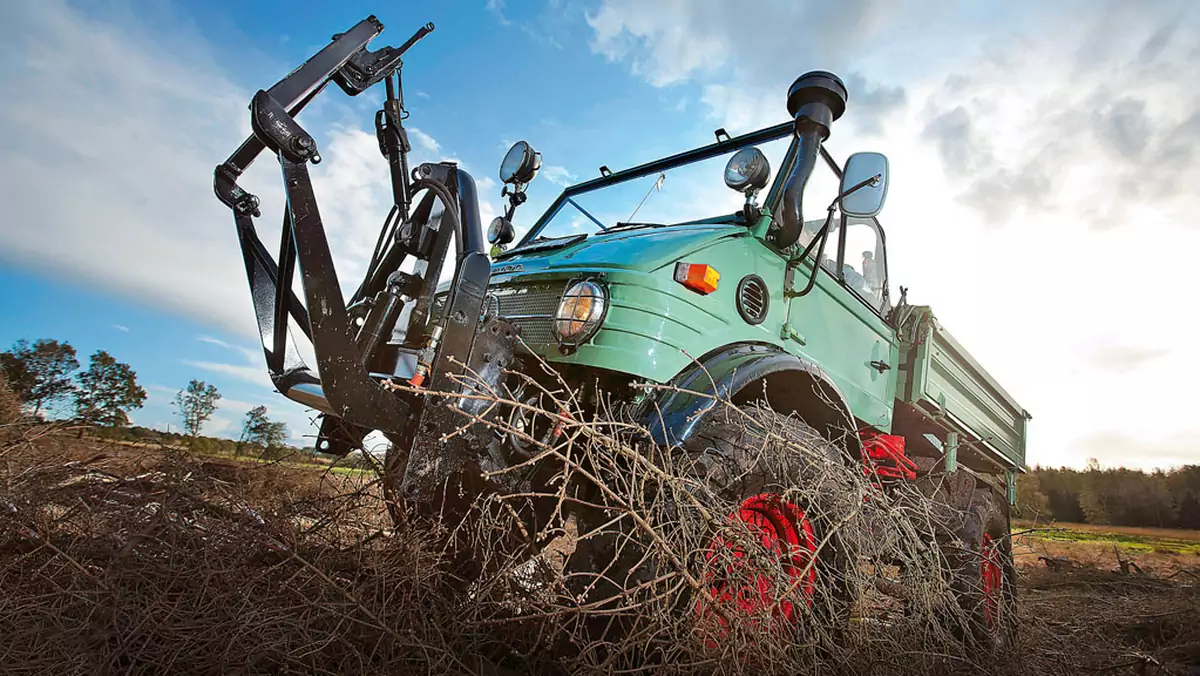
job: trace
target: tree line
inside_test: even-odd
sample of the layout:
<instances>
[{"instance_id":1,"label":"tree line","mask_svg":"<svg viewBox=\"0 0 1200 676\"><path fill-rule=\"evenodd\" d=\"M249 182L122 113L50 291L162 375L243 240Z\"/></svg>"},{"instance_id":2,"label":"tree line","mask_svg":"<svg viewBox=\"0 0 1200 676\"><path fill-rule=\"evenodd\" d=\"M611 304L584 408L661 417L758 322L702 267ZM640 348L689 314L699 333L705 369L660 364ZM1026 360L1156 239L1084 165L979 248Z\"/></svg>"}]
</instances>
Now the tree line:
<instances>
[{"instance_id":1,"label":"tree line","mask_svg":"<svg viewBox=\"0 0 1200 676\"><path fill-rule=\"evenodd\" d=\"M1084 470L1036 467L1018 478L1017 502L1018 516L1031 519L1125 526L1200 529L1200 465L1187 465L1176 469L1147 472L1124 468L1102 468L1094 458Z\"/></svg>"},{"instance_id":2,"label":"tree line","mask_svg":"<svg viewBox=\"0 0 1200 676\"><path fill-rule=\"evenodd\" d=\"M218 409L221 395L215 386L195 379L175 395L174 407L182 423L182 436L136 428L130 430L128 412L142 407L147 396L132 368L100 349L90 356L88 369L81 371L74 346L47 338L31 343L20 339L8 351L0 352L0 371L29 414L40 417L50 409L65 404L82 431L91 428L107 438L145 439L151 436L177 438L195 450L209 452L233 445L234 456L246 453L277 457L288 450L286 424L270 420L266 406L257 406L246 412L237 441L201 437L202 428ZM1200 464L1150 472L1120 468L1103 468L1093 459L1084 470L1036 467L1018 478L1016 515L1020 518L1126 526L1200 529Z\"/></svg>"},{"instance_id":3,"label":"tree line","mask_svg":"<svg viewBox=\"0 0 1200 676\"><path fill-rule=\"evenodd\" d=\"M89 429L103 430L103 436L118 439L130 423L129 412L143 407L148 393L137 383L137 375L130 365L118 361L106 351L100 349L90 356L88 369L80 371L76 349L67 342L43 338L30 343L26 338L16 341L9 350L0 353L0 368L8 387L19 399L23 408L35 418L41 418L56 408L79 428L80 437ZM221 396L216 386L194 379L174 397L174 408L181 421L188 447L197 450L202 429L218 409ZM280 455L287 447L288 432L285 423L269 420L267 407L260 405L252 408L245 415L240 436L234 447L234 455L250 452L267 456Z\"/></svg>"}]
</instances>

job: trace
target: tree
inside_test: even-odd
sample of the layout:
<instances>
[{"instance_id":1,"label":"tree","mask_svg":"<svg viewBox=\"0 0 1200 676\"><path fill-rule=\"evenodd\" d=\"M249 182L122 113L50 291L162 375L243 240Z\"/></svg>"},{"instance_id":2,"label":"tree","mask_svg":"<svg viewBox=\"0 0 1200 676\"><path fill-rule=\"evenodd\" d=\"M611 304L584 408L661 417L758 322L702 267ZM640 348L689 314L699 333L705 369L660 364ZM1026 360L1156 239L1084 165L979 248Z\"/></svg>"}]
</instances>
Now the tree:
<instances>
[{"instance_id":1,"label":"tree","mask_svg":"<svg viewBox=\"0 0 1200 676\"><path fill-rule=\"evenodd\" d=\"M143 407L147 394L137 383L135 373L129 365L118 362L105 351L99 350L91 356L88 370L75 376L78 384L75 394L76 418L85 425L97 425L109 427L121 427L129 424L128 411Z\"/></svg>"},{"instance_id":2,"label":"tree","mask_svg":"<svg viewBox=\"0 0 1200 676\"><path fill-rule=\"evenodd\" d=\"M178 392L175 398L175 405L178 413L182 420L185 432L190 438L193 445L204 423L208 421L217 408L217 402L221 397L216 387L201 381L193 379L189 383L186 389Z\"/></svg>"},{"instance_id":3,"label":"tree","mask_svg":"<svg viewBox=\"0 0 1200 676\"><path fill-rule=\"evenodd\" d=\"M0 439L4 436L4 427L15 423L19 421L21 417L21 408L19 398L8 388L4 371L0 369Z\"/></svg>"},{"instance_id":4,"label":"tree","mask_svg":"<svg viewBox=\"0 0 1200 676\"><path fill-rule=\"evenodd\" d=\"M267 410L266 406L258 405L248 411L244 420L242 434L238 442L235 454L240 455L242 449L247 445L259 448L263 455L275 455L282 448L287 436L286 423L271 421L267 416Z\"/></svg>"},{"instance_id":5,"label":"tree","mask_svg":"<svg viewBox=\"0 0 1200 676\"><path fill-rule=\"evenodd\" d=\"M1015 510L1017 515L1024 519L1039 520L1046 520L1050 513L1050 501L1046 494L1042 491L1039 478L1036 474L1021 474L1017 476L1016 491L1016 503Z\"/></svg>"},{"instance_id":6,"label":"tree","mask_svg":"<svg viewBox=\"0 0 1200 676\"><path fill-rule=\"evenodd\" d=\"M10 388L25 404L33 407L33 415L38 416L44 407L62 399L70 394L74 388L69 375L79 367L75 348L65 342L49 339L40 339L30 345L27 340L17 340L9 351L0 353L0 364Z\"/></svg>"},{"instance_id":7,"label":"tree","mask_svg":"<svg viewBox=\"0 0 1200 676\"><path fill-rule=\"evenodd\" d=\"M242 432L237 444L235 451L235 455L240 455L245 446L254 444L261 435L262 431L269 422L267 415L267 410L265 406L260 405L254 407L247 411L243 424Z\"/></svg>"}]
</instances>

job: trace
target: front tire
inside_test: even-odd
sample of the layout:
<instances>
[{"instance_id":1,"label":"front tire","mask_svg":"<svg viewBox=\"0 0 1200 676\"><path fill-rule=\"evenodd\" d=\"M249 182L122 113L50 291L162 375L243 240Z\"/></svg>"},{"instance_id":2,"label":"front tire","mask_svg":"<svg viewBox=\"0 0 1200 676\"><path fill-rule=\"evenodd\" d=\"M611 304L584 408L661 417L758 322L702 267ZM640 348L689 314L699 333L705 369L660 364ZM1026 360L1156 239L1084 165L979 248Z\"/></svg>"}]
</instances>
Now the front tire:
<instances>
[{"instance_id":1,"label":"front tire","mask_svg":"<svg viewBox=\"0 0 1200 676\"><path fill-rule=\"evenodd\" d=\"M663 453L672 473L695 480L705 488L694 495L706 497L710 507L729 504L728 513L712 513L719 522L706 525L708 534L688 566L694 571L708 570L704 585L730 619L760 617L767 607L774 607L769 625L801 632L801 618L807 617L823 631L847 624L850 611L845 576L848 564L840 533L835 530L853 507L853 493L845 488L844 452L803 421L759 405L745 405L733 410L716 410L699 423L691 438L680 448ZM585 579L588 571L605 571L607 583L594 586L592 598L608 598L655 577L663 571L645 564L649 544L642 535L632 531L627 536L614 533L587 540L568 564ZM730 522L737 522L777 560L784 579L759 581L749 569L722 573L721 565L737 565L739 544L723 539ZM691 613L712 639L721 640L730 630L697 594L684 594L673 606L673 614ZM780 588L792 591L785 598L773 596Z\"/></svg>"},{"instance_id":2,"label":"front tire","mask_svg":"<svg viewBox=\"0 0 1200 676\"><path fill-rule=\"evenodd\" d=\"M810 617L824 629L837 629L848 621L849 606L845 575L849 564L838 527L853 507L843 480L844 452L805 422L758 404L739 408L742 414L712 414L685 445L686 452L699 457L719 495L736 505L730 519L742 522L766 549L780 558L784 587L793 590L791 598L775 599L763 594L764 584L757 579L743 580L743 588L729 589L719 584L710 586L710 591L731 615L759 613L768 604L776 604L775 624L796 629L804 615L799 606L808 606ZM710 543L709 552L728 546L717 533Z\"/></svg>"}]
</instances>

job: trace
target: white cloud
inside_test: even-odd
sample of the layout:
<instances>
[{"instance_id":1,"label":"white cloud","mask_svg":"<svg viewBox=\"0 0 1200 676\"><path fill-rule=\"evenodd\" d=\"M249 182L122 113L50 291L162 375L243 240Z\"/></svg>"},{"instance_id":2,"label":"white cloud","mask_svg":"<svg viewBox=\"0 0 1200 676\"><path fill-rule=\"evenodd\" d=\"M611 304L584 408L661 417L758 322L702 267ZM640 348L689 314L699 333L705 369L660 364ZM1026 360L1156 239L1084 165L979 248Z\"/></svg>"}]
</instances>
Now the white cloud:
<instances>
[{"instance_id":1,"label":"white cloud","mask_svg":"<svg viewBox=\"0 0 1200 676\"><path fill-rule=\"evenodd\" d=\"M265 365L265 359L261 348L250 348L237 345L211 336L204 335L197 337L197 341L218 346L231 351L237 352L246 363L238 364L208 360L184 359L182 363L189 366L232 377L245 382L273 389L274 387Z\"/></svg>"},{"instance_id":2,"label":"white cloud","mask_svg":"<svg viewBox=\"0 0 1200 676\"><path fill-rule=\"evenodd\" d=\"M223 340L211 336L203 335L197 337L197 341L215 345L230 350L235 351L242 355L249 362L257 362L263 359L262 349L250 348L233 344Z\"/></svg>"},{"instance_id":3,"label":"white cloud","mask_svg":"<svg viewBox=\"0 0 1200 676\"><path fill-rule=\"evenodd\" d=\"M5 204L4 227L0 229L0 261L107 289L206 324L234 336L258 336L232 216L212 195L212 171L249 133L247 106L253 91L233 82L212 62L211 45L193 34L168 29L118 9L89 15L61 1L0 3L0 97L0 124L10 132L0 138L0 203ZM356 279L362 271L391 202L385 160L380 156L374 134L354 126L328 127L313 123L325 162L311 169L329 240L343 280ZM255 223L268 250L275 248L283 202L277 167L269 156L261 157L240 182L263 200L263 216ZM419 154L441 149L432 137L414 134ZM267 85L278 72L246 75L257 86ZM317 103L311 112L320 113L342 105L331 98ZM263 58L249 54L242 61L253 65ZM65 185L73 198L61 199Z\"/></svg>"},{"instance_id":4,"label":"white cloud","mask_svg":"<svg viewBox=\"0 0 1200 676\"><path fill-rule=\"evenodd\" d=\"M476 179L476 184L479 201L481 226L486 229L490 223L500 212L499 203L499 194L497 190L497 182L490 177L486 176Z\"/></svg>"},{"instance_id":5,"label":"white cloud","mask_svg":"<svg viewBox=\"0 0 1200 676\"><path fill-rule=\"evenodd\" d=\"M1188 348L1200 325L1192 312L1162 310L1192 306L1190 252L1200 250L1200 201L1192 187L1200 178L1200 78L1193 67L1200 24L1193 5L1128 6L1117 2L1011 6L1001 22L990 12L921 12L933 4L908 4L902 14L879 2L823 4L605 0L590 17L594 49L657 87L688 83L698 88L711 117L734 133L786 120L784 93L794 77L807 70L824 67L844 75L851 95L845 117L835 125L828 148L841 159L854 150L881 150L890 155L893 179L882 221L887 229L891 280L911 287L911 300L932 305L939 318L1032 414L1030 460L1047 464L1082 464L1093 454L1140 467L1200 462L1200 450L1179 441L1193 438L1194 402L1175 393L1200 375Z\"/></svg>"},{"instance_id":6,"label":"white cloud","mask_svg":"<svg viewBox=\"0 0 1200 676\"><path fill-rule=\"evenodd\" d=\"M530 19L514 20L505 13L506 7L505 0L487 0L484 7L501 26L518 28L532 42L540 46L562 49L562 42L559 38L565 36L568 26L580 12L571 7L564 7L561 0L551 0L547 5L545 10L538 13Z\"/></svg>"},{"instance_id":7,"label":"white cloud","mask_svg":"<svg viewBox=\"0 0 1200 676\"><path fill-rule=\"evenodd\" d=\"M203 426L202 430L202 434L210 436L223 437L235 436L236 430L236 424L234 420L228 417L214 414Z\"/></svg>"},{"instance_id":8,"label":"white cloud","mask_svg":"<svg viewBox=\"0 0 1200 676\"><path fill-rule=\"evenodd\" d=\"M231 217L212 196L211 171L240 141L249 93L222 77L204 52L205 46L187 33L160 35L125 15L102 21L58 1L4 3L0 10L0 98L0 124L9 131L0 140L0 202L5 205L5 227L0 229L0 260L120 291L177 313L193 316L243 335L253 331L253 319Z\"/></svg>"},{"instance_id":9,"label":"white cloud","mask_svg":"<svg viewBox=\"0 0 1200 676\"><path fill-rule=\"evenodd\" d=\"M130 329L123 325L115 324L111 326L115 330L125 333L129 333Z\"/></svg>"},{"instance_id":10,"label":"white cloud","mask_svg":"<svg viewBox=\"0 0 1200 676\"><path fill-rule=\"evenodd\" d=\"M493 14L497 21L502 25L510 25L511 21L505 16L504 12L506 5L505 0L486 0L485 5L485 10Z\"/></svg>"},{"instance_id":11,"label":"white cloud","mask_svg":"<svg viewBox=\"0 0 1200 676\"><path fill-rule=\"evenodd\" d=\"M441 149L441 145L430 135L415 127L411 127L406 130L410 136L415 140L418 145L431 153L440 153Z\"/></svg>"},{"instance_id":12,"label":"white cloud","mask_svg":"<svg viewBox=\"0 0 1200 676\"><path fill-rule=\"evenodd\" d=\"M576 182L577 176L571 173L563 167L552 165L541 167L540 175L550 182L560 186L566 187Z\"/></svg>"},{"instance_id":13,"label":"white cloud","mask_svg":"<svg viewBox=\"0 0 1200 676\"><path fill-rule=\"evenodd\" d=\"M760 83L774 79L770 73L760 80L761 70L836 68L873 41L889 19L900 14L898 6L877 0L836 3L802 3L761 0L733 4L720 0L670 0L648 3L637 0L606 0L586 19L593 30L592 48L609 59L629 63L632 72L658 87L670 86L695 78L711 80L733 73L736 81Z\"/></svg>"},{"instance_id":14,"label":"white cloud","mask_svg":"<svg viewBox=\"0 0 1200 676\"><path fill-rule=\"evenodd\" d=\"M269 388L274 388L265 367L256 365L243 365L220 362L192 360L181 360L185 365L228 376L253 384Z\"/></svg>"}]
</instances>

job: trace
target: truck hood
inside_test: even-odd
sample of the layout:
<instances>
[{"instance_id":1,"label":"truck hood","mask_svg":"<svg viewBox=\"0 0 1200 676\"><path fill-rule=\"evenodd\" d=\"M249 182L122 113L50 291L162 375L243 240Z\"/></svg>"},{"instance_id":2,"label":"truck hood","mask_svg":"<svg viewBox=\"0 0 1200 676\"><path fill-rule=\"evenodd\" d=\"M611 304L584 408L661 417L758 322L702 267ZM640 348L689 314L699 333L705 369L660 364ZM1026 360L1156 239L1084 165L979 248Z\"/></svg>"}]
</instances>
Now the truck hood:
<instances>
[{"instance_id":1,"label":"truck hood","mask_svg":"<svg viewBox=\"0 0 1200 676\"><path fill-rule=\"evenodd\" d=\"M651 272L707 247L723 238L748 235L746 227L727 224L698 224L650 228L642 228L609 234L597 233L577 242L564 238L564 246L523 253L516 251L493 263L493 275L514 272L530 273L560 268L621 269Z\"/></svg>"}]
</instances>

